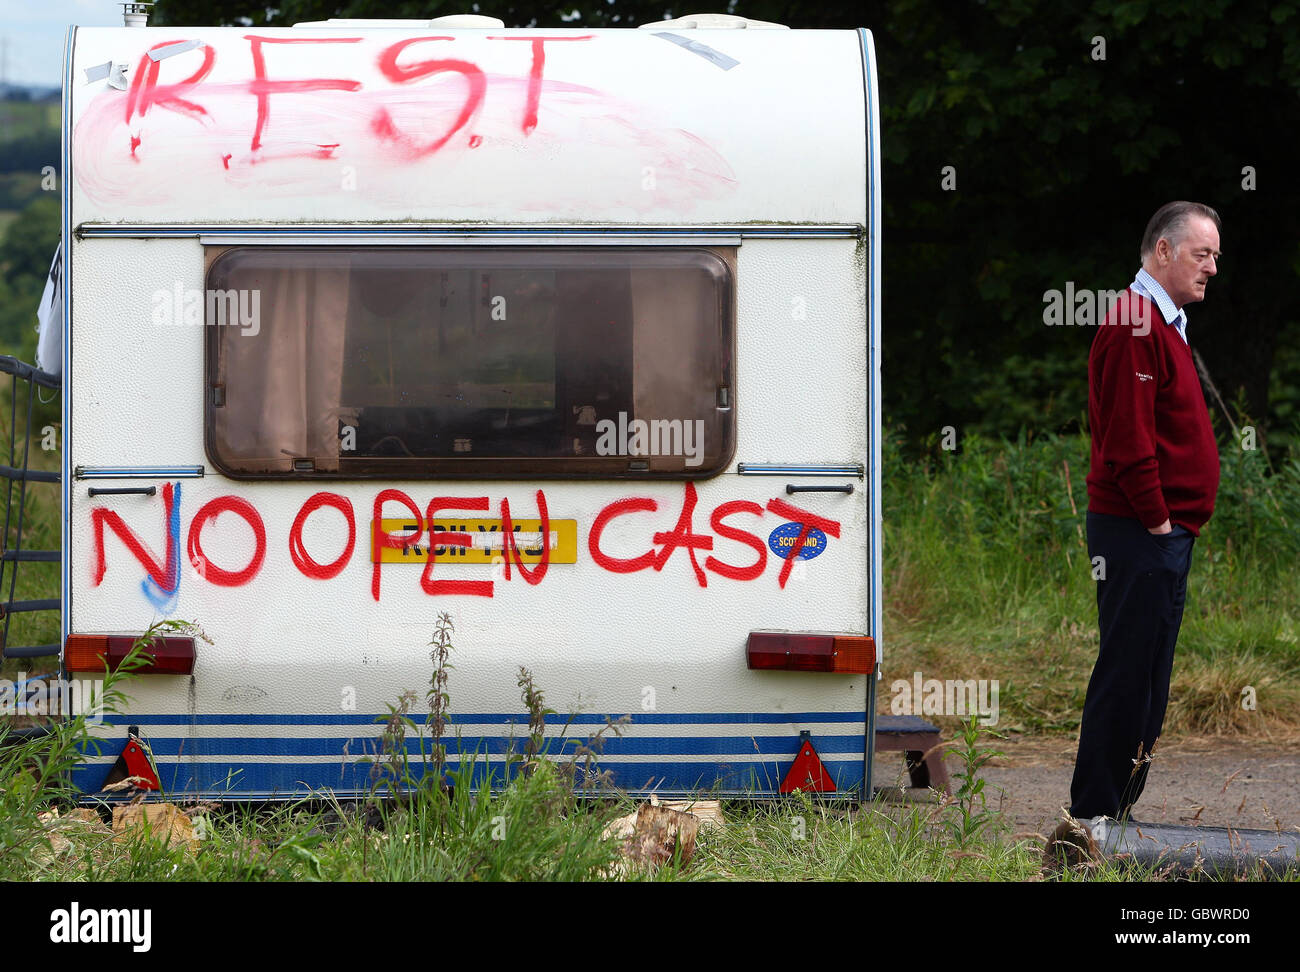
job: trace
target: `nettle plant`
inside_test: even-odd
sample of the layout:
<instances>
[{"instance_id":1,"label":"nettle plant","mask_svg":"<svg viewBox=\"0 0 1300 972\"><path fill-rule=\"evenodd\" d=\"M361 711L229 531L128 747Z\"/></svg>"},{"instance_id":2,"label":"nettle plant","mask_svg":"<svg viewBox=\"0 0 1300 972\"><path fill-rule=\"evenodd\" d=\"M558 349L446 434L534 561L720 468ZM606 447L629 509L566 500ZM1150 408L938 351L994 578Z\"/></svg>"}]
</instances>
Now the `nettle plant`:
<instances>
[{"instance_id":1,"label":"nettle plant","mask_svg":"<svg viewBox=\"0 0 1300 972\"><path fill-rule=\"evenodd\" d=\"M949 746L958 756L962 766L954 776L962 783L948 805L955 808L956 814L945 817L945 825L952 839L963 849L981 836L982 832L1000 820L1000 813L987 809L986 782L978 773L991 760L1003 755L1000 751L979 747L980 735L987 734L999 738L1004 737L987 726L981 725L973 716L963 720L958 736Z\"/></svg>"}]
</instances>

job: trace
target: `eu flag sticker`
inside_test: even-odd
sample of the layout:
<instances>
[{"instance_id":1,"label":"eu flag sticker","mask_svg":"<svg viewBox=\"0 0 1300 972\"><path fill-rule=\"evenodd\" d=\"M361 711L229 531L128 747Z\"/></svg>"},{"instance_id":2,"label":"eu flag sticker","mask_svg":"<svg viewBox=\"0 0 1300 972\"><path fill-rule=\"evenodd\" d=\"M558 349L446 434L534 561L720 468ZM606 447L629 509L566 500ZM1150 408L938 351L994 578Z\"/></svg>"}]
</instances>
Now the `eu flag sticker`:
<instances>
[{"instance_id":1,"label":"eu flag sticker","mask_svg":"<svg viewBox=\"0 0 1300 972\"><path fill-rule=\"evenodd\" d=\"M802 523L788 522L775 528L769 536L768 544L773 553L784 559L788 559L793 551L798 537L803 527ZM820 555L827 547L827 536L823 531L811 526L797 555L799 559L810 560Z\"/></svg>"}]
</instances>

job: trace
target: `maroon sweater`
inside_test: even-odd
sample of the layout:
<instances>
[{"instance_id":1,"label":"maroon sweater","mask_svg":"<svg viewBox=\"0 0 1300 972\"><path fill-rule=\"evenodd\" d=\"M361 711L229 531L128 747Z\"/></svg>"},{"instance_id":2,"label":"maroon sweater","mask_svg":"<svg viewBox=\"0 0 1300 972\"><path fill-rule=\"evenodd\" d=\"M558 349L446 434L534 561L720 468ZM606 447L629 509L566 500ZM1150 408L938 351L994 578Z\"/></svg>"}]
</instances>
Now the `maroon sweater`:
<instances>
[{"instance_id":1,"label":"maroon sweater","mask_svg":"<svg viewBox=\"0 0 1300 972\"><path fill-rule=\"evenodd\" d=\"M1182 525L1196 535L1213 513L1220 474L1219 455L1191 351L1174 326L1166 324L1155 303L1128 290L1119 298L1095 337L1089 359L1089 416L1092 434L1091 466L1087 481L1090 512L1137 518L1149 530L1167 520Z\"/></svg>"}]
</instances>

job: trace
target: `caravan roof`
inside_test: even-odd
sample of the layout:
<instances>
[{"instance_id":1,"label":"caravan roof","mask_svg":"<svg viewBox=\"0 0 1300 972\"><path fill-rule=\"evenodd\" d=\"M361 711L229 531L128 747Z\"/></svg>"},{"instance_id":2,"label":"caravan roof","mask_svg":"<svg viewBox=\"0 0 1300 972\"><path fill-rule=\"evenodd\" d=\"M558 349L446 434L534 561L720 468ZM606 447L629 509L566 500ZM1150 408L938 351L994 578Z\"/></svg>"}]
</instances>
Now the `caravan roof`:
<instances>
[{"instance_id":1,"label":"caravan roof","mask_svg":"<svg viewBox=\"0 0 1300 972\"><path fill-rule=\"evenodd\" d=\"M384 28L336 26L283 29L213 28L78 29L74 36L72 84L72 224L151 222L171 223L436 221L445 222L688 224L782 223L867 225L867 117L862 44L857 31Z\"/></svg>"}]
</instances>

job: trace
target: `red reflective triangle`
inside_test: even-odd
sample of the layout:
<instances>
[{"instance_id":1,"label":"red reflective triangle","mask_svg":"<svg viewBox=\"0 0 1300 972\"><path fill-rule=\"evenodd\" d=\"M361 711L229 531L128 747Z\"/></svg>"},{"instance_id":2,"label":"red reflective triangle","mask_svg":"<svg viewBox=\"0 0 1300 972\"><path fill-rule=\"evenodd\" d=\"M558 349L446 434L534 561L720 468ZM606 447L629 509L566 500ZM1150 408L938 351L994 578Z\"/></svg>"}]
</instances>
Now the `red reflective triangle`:
<instances>
[{"instance_id":1,"label":"red reflective triangle","mask_svg":"<svg viewBox=\"0 0 1300 972\"><path fill-rule=\"evenodd\" d=\"M835 792L836 787L811 743L805 739L801 745L799 752L781 784L779 792L790 793L797 789L806 792Z\"/></svg>"},{"instance_id":2,"label":"red reflective triangle","mask_svg":"<svg viewBox=\"0 0 1300 972\"><path fill-rule=\"evenodd\" d=\"M127 742L121 754L107 775L102 788L132 777L134 786L139 789L153 791L161 791L160 782L148 753L140 739L134 735L128 735Z\"/></svg>"}]
</instances>

